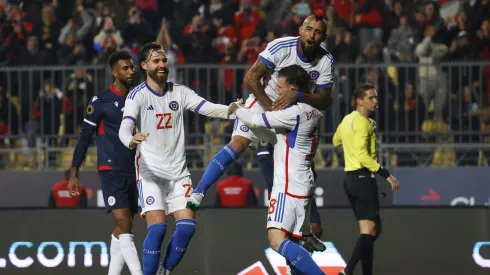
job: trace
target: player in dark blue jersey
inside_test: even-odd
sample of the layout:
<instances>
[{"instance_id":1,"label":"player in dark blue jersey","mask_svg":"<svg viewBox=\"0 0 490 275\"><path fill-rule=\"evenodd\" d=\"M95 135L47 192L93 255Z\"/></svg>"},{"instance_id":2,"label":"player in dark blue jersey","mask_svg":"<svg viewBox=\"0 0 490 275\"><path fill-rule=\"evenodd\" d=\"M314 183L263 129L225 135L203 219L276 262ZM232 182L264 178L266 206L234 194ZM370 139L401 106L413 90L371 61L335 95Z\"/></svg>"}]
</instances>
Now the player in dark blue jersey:
<instances>
[{"instance_id":1,"label":"player in dark blue jersey","mask_svg":"<svg viewBox=\"0 0 490 275\"><path fill-rule=\"evenodd\" d=\"M88 103L82 129L75 148L70 175L70 179L68 187L71 195L78 195L79 189L78 170L85 158L88 147L93 135L96 134L96 141L98 160L98 169L106 210L111 213L115 221L115 227L111 237L109 275L120 275L125 262L132 274L143 274L137 252L134 244L132 232L132 220L138 206L135 168L134 164L135 156L135 151L124 146L119 139L118 133L122 118L126 97L131 86L133 86L135 70L131 55L123 51L118 51L111 55L108 62L111 68L115 81L109 88L93 97ZM134 135L133 139L144 140L144 134L139 133Z\"/></svg>"},{"instance_id":2,"label":"player in dark blue jersey","mask_svg":"<svg viewBox=\"0 0 490 275\"><path fill-rule=\"evenodd\" d=\"M259 169L263 175L267 184L268 192L269 197L272 191L274 170L273 156L273 152L274 146L270 143L266 141L260 141L257 150L257 161ZM309 219L311 231L319 240L322 235L323 231L321 223L321 220L315 199L313 199L310 211L310 215ZM323 250L323 247L317 247L318 243L316 242L305 242L304 247L311 253L317 250ZM312 163L312 168L314 175L314 179L316 182L317 176L314 166L314 163Z\"/></svg>"}]
</instances>

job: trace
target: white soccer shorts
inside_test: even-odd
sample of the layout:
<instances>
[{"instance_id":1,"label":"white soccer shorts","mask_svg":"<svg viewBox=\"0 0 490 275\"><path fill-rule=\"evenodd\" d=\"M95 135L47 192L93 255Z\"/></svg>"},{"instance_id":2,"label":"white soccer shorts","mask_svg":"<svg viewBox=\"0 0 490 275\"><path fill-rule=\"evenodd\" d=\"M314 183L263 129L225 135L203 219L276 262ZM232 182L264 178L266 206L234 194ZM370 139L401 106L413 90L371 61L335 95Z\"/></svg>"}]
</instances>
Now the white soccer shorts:
<instances>
[{"instance_id":1,"label":"white soccer shorts","mask_svg":"<svg viewBox=\"0 0 490 275\"><path fill-rule=\"evenodd\" d=\"M291 235L295 238L301 239L305 235L311 235L311 230L309 224L309 215L312 198L295 198L285 194L283 187L277 187L275 184L272 189L268 210L267 223L267 229L274 228L281 230Z\"/></svg>"},{"instance_id":2,"label":"white soccer shorts","mask_svg":"<svg viewBox=\"0 0 490 275\"><path fill-rule=\"evenodd\" d=\"M275 145L276 141L276 135L274 129L258 128L250 128L237 118L235 119L234 130L231 136L241 136L246 138L250 140L253 145L257 148L260 140L265 140L270 142ZM255 97L249 96L244 105L245 107L250 109L253 112L258 113L262 113L266 111L258 101Z\"/></svg>"},{"instance_id":3,"label":"white soccer shorts","mask_svg":"<svg viewBox=\"0 0 490 275\"><path fill-rule=\"evenodd\" d=\"M143 216L146 212L154 210L164 210L166 215L170 215L175 212L186 208L187 199L189 198L193 189L191 177L186 177L177 181L171 181L162 179L157 177L152 176L143 178L138 181L138 189L139 199L142 210L141 215Z\"/></svg>"}]
</instances>

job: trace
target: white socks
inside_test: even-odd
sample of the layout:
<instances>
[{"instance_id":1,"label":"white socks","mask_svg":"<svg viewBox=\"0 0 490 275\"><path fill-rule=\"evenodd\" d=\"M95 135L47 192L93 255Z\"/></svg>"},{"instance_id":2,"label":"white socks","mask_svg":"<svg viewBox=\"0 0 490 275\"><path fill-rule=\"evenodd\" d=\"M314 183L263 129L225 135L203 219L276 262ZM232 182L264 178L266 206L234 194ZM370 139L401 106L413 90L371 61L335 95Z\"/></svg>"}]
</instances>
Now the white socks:
<instances>
[{"instance_id":1,"label":"white socks","mask_svg":"<svg viewBox=\"0 0 490 275\"><path fill-rule=\"evenodd\" d=\"M120 243L118 239L113 235L112 236L110 248L110 261L108 275L120 275L124 266L125 261L124 260L123 256L120 249Z\"/></svg>"},{"instance_id":2,"label":"white socks","mask_svg":"<svg viewBox=\"0 0 490 275\"><path fill-rule=\"evenodd\" d=\"M143 275L143 274L137 251L133 239L133 234L119 234L119 244L120 252L130 271L132 275Z\"/></svg>"},{"instance_id":3,"label":"white socks","mask_svg":"<svg viewBox=\"0 0 490 275\"><path fill-rule=\"evenodd\" d=\"M110 254L111 258L110 261L108 275L120 275L125 263L127 264L130 271L132 275L143 275L143 274L137 251L134 243L132 234L119 234L119 241L113 234L111 239Z\"/></svg>"}]
</instances>

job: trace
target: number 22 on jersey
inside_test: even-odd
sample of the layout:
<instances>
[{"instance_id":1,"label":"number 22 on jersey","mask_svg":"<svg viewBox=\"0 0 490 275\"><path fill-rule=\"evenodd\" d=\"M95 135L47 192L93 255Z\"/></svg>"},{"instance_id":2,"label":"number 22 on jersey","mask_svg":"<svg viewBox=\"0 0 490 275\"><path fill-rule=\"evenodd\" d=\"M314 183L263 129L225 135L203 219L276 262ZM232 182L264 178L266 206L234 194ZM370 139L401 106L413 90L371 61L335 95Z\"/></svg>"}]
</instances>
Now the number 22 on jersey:
<instances>
[{"instance_id":1,"label":"number 22 on jersey","mask_svg":"<svg viewBox=\"0 0 490 275\"><path fill-rule=\"evenodd\" d=\"M171 122L172 118L172 113L163 113L161 114L156 114L156 116L159 120L158 119L157 129L168 129L172 128Z\"/></svg>"}]
</instances>

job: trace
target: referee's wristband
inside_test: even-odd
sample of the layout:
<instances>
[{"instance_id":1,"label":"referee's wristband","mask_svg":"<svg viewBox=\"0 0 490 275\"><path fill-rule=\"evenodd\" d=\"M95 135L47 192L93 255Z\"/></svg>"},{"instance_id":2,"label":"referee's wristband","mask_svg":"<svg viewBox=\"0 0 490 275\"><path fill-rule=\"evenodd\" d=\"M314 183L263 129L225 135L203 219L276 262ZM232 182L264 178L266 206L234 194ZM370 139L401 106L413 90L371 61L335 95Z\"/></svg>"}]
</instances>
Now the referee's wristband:
<instances>
[{"instance_id":1,"label":"referee's wristband","mask_svg":"<svg viewBox=\"0 0 490 275\"><path fill-rule=\"evenodd\" d=\"M298 90L297 92L296 90L297 102L302 102L303 97L303 93L302 92Z\"/></svg>"},{"instance_id":2,"label":"referee's wristband","mask_svg":"<svg viewBox=\"0 0 490 275\"><path fill-rule=\"evenodd\" d=\"M376 173L386 179L391 175L389 171L383 167L381 165L379 169Z\"/></svg>"}]
</instances>

